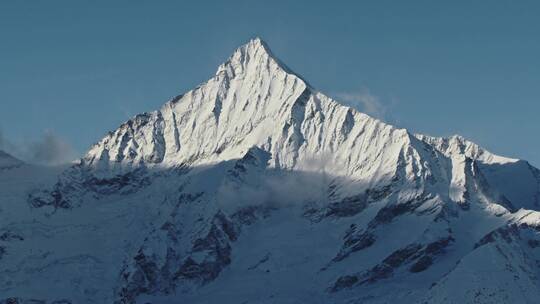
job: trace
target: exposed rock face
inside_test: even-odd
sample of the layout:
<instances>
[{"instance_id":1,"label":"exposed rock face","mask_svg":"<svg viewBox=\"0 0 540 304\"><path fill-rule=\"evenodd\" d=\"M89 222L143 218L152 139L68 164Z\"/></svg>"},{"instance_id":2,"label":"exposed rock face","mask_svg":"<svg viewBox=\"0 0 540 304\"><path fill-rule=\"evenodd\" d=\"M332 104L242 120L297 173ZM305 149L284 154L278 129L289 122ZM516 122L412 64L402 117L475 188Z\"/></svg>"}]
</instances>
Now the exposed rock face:
<instances>
[{"instance_id":1,"label":"exposed rock face","mask_svg":"<svg viewBox=\"0 0 540 304\"><path fill-rule=\"evenodd\" d=\"M533 302L540 296L538 277L540 270L539 232L540 172L526 162L497 156L458 136L440 138L418 135L392 126L336 102L315 89L275 58L261 39L255 39L235 51L208 82L167 102L160 110L135 116L95 144L82 159L62 172L55 180L30 182L18 188L0 187L5 202L0 207L0 294L13 303L177 303L255 302L260 303L452 303ZM31 169L27 165L0 171L0 180L6 184Z\"/></svg>"},{"instance_id":2,"label":"exposed rock face","mask_svg":"<svg viewBox=\"0 0 540 304\"><path fill-rule=\"evenodd\" d=\"M445 250L454 240L451 236L446 237L425 245L419 244L411 244L403 248L398 249L384 259L381 263L370 269L358 275L347 275L339 278L329 291L334 292L339 291L344 288L349 288L355 285L372 284L376 283L380 280L390 278L398 268L406 265L410 265L408 270L413 273L417 273L427 270L434 262L438 255L444 254Z\"/></svg>"}]
</instances>

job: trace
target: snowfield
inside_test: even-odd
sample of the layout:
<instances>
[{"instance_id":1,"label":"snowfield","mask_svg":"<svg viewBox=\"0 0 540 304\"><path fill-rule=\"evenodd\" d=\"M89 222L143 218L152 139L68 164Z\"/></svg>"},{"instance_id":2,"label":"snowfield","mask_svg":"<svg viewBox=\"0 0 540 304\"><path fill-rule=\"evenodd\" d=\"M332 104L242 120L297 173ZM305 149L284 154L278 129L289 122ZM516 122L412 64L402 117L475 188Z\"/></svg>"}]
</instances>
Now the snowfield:
<instances>
[{"instance_id":1,"label":"snowfield","mask_svg":"<svg viewBox=\"0 0 540 304\"><path fill-rule=\"evenodd\" d=\"M411 133L342 105L319 92L281 63L262 40L255 38L235 51L208 82L165 103L161 109L133 117L93 146L84 157L66 168L45 168L28 164L0 152L0 303L124 303L482 303L537 303L540 293L540 171L524 161L497 156L458 136L440 138Z\"/></svg>"}]
</instances>

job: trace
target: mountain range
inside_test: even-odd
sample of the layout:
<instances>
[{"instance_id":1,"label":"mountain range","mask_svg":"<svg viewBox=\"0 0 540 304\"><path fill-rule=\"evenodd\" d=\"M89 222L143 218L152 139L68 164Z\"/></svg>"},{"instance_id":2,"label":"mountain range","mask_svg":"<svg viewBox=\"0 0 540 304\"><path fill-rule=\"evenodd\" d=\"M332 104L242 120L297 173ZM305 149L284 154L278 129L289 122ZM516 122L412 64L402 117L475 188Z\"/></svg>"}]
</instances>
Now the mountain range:
<instances>
[{"instance_id":1,"label":"mountain range","mask_svg":"<svg viewBox=\"0 0 540 304\"><path fill-rule=\"evenodd\" d=\"M29 164L0 152L0 303L124 303L510 303L537 303L540 293L540 171L525 161L498 156L459 136L443 138L416 134L393 126L344 105L319 92L275 57L262 40L257 38L238 48L207 82L166 102L159 110L135 116L101 139L80 159L67 166L50 168Z\"/></svg>"}]
</instances>

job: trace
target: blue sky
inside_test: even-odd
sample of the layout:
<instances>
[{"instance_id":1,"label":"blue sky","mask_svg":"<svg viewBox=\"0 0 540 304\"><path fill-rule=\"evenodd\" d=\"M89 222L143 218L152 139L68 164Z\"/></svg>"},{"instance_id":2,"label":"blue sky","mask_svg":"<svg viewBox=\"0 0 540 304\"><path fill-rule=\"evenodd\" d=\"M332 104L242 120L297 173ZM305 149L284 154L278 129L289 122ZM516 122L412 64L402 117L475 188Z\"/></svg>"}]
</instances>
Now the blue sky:
<instances>
[{"instance_id":1,"label":"blue sky","mask_svg":"<svg viewBox=\"0 0 540 304\"><path fill-rule=\"evenodd\" d=\"M216 69L237 47L256 35L264 39L279 58L318 89L394 124L418 132L440 136L460 134L499 154L526 159L540 167L540 1L247 1L138 1L1 1L0 9L0 145L15 147L35 147L46 143L72 149L65 157L82 154L91 145L132 115L156 109L169 98L192 88L212 76Z\"/></svg>"}]
</instances>

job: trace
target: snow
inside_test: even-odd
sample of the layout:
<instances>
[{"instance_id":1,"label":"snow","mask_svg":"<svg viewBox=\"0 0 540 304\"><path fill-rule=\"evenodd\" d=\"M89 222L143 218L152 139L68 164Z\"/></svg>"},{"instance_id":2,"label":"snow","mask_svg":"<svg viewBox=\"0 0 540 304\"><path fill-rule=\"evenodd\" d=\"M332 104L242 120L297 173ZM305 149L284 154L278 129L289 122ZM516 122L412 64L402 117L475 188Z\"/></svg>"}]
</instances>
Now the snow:
<instances>
[{"instance_id":1,"label":"snow","mask_svg":"<svg viewBox=\"0 0 540 304\"><path fill-rule=\"evenodd\" d=\"M159 110L135 116L95 144L81 160L67 168L32 167L0 153L0 173L0 304L4 296L51 301L68 299L73 303L218 303L388 303L397 301L441 303L511 301L532 302L539 289L534 274L540 270L532 261L540 254L535 244L539 219L540 173L528 163L496 155L459 136L442 138L413 134L342 105L318 91L280 62L261 39L254 39L235 51L208 82L165 103Z\"/></svg>"}]
</instances>

